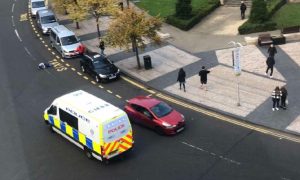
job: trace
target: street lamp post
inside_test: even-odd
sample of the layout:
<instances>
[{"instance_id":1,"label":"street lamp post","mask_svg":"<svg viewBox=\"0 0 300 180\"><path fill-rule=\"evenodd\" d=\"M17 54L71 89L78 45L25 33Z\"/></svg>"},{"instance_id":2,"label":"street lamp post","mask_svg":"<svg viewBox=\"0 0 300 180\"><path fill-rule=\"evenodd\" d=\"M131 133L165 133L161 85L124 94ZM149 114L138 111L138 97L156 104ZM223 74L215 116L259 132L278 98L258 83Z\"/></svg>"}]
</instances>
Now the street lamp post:
<instances>
[{"instance_id":1,"label":"street lamp post","mask_svg":"<svg viewBox=\"0 0 300 180\"><path fill-rule=\"evenodd\" d=\"M241 72L240 59L240 50L242 46L241 43L232 41L227 44L232 44L234 46L234 50L232 52L232 56L234 71L236 76L237 86L237 106L241 106L240 101L240 94L239 79L238 77L240 76L242 71Z\"/></svg>"}]
</instances>

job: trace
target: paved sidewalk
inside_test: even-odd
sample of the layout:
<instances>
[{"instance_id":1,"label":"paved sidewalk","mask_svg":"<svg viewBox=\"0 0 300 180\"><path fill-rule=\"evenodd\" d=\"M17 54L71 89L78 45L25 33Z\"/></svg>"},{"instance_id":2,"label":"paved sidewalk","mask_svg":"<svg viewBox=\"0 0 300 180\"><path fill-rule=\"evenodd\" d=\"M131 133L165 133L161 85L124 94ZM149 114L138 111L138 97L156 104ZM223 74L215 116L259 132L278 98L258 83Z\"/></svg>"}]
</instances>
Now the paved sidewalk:
<instances>
[{"instance_id":1,"label":"paved sidewalk","mask_svg":"<svg viewBox=\"0 0 300 180\"><path fill-rule=\"evenodd\" d=\"M233 73L231 54L232 48L224 49L229 41L238 41L243 42L243 36L237 35L236 27L244 22L239 19L239 10L231 7L221 7L190 31L184 32L165 24L163 25L162 32L171 34L172 38L167 40L161 47L156 47L148 46L144 52L140 52L141 62L143 66L142 57L149 54L152 58L153 69L148 70L142 69L137 69L136 61L134 53L125 51L124 49L116 49L106 47L105 52L123 72L149 86L177 97L198 105L204 107L251 122L287 132L300 133L300 117L299 113L300 101L300 96L298 96L298 89L300 89L300 73L299 69L300 63L300 42L292 43L279 46L274 72L274 77L272 80L264 74L266 67L266 48L261 48L251 45L243 47L241 51L241 64L243 71L241 75L238 79ZM75 32L89 49L95 51L99 51L95 20L91 19L80 23L81 29L77 30L75 24L71 23L63 16L59 16L60 21L64 23L67 27ZM288 110L272 111L271 93L275 86L281 86L286 85L289 92L289 106ZM202 65L206 66L212 71L208 76L208 91L201 90L198 73ZM176 81L178 69L182 67L184 68L187 74L187 92L180 91L179 86ZM106 31L110 20L109 16L100 18L100 27L102 34ZM241 106L237 106L237 80L239 79L240 85L240 94ZM212 50L213 48L221 50Z\"/></svg>"}]
</instances>

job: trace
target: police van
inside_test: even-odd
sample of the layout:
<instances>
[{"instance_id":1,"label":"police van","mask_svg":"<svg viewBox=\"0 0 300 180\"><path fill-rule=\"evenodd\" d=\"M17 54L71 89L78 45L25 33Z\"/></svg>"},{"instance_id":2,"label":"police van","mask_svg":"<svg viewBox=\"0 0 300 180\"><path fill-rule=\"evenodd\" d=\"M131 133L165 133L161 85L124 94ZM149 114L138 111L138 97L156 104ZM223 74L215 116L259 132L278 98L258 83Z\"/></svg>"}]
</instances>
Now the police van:
<instances>
[{"instance_id":1,"label":"police van","mask_svg":"<svg viewBox=\"0 0 300 180\"><path fill-rule=\"evenodd\" d=\"M45 123L49 125L51 131L54 131L61 135L85 151L84 152L89 159L93 157L101 161L106 160L121 154L133 148L133 139L132 128L127 115L124 111L103 100L96 97L82 90L77 90L79 91L72 92L57 98L53 102L44 112Z\"/></svg>"}]
</instances>

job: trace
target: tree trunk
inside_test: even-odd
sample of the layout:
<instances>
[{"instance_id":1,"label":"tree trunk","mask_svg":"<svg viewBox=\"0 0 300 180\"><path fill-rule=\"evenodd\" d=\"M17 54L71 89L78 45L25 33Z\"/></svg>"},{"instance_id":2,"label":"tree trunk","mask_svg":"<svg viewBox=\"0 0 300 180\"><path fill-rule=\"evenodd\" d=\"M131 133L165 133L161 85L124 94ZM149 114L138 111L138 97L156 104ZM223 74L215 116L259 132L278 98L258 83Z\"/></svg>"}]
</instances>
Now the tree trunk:
<instances>
[{"instance_id":1,"label":"tree trunk","mask_svg":"<svg viewBox=\"0 0 300 180\"><path fill-rule=\"evenodd\" d=\"M96 24L98 36L99 39L101 37L99 25L99 17L100 16L96 17Z\"/></svg>"},{"instance_id":2,"label":"tree trunk","mask_svg":"<svg viewBox=\"0 0 300 180\"><path fill-rule=\"evenodd\" d=\"M136 38L133 38L133 42L136 56L137 60L138 69L141 69L141 66L139 56L138 48L136 40Z\"/></svg>"},{"instance_id":3,"label":"tree trunk","mask_svg":"<svg viewBox=\"0 0 300 180\"><path fill-rule=\"evenodd\" d=\"M77 22L76 20L76 29L80 29L79 24L78 20Z\"/></svg>"}]
</instances>

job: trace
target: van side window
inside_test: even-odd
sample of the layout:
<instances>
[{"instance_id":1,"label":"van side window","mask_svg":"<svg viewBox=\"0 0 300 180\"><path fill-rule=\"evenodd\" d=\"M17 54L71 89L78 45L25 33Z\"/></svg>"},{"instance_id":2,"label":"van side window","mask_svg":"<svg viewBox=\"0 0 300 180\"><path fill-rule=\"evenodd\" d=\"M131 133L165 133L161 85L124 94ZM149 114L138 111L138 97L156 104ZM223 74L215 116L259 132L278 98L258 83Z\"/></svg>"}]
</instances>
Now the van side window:
<instances>
[{"instance_id":1,"label":"van side window","mask_svg":"<svg viewBox=\"0 0 300 180\"><path fill-rule=\"evenodd\" d=\"M78 118L72 115L61 109L59 109L60 120L67 123L69 125L77 130L78 130Z\"/></svg>"},{"instance_id":2,"label":"van side window","mask_svg":"<svg viewBox=\"0 0 300 180\"><path fill-rule=\"evenodd\" d=\"M57 113L57 107L53 105L48 109L47 113L50 115L56 115Z\"/></svg>"},{"instance_id":3,"label":"van side window","mask_svg":"<svg viewBox=\"0 0 300 180\"><path fill-rule=\"evenodd\" d=\"M60 44L60 40L58 36L56 39L56 42Z\"/></svg>"}]
</instances>

